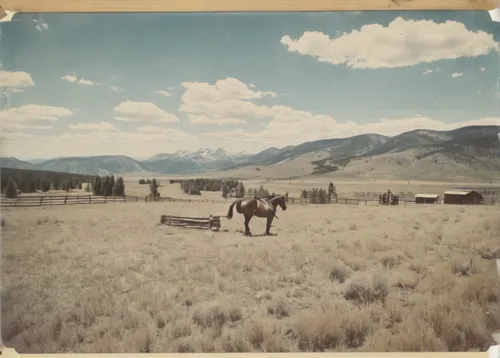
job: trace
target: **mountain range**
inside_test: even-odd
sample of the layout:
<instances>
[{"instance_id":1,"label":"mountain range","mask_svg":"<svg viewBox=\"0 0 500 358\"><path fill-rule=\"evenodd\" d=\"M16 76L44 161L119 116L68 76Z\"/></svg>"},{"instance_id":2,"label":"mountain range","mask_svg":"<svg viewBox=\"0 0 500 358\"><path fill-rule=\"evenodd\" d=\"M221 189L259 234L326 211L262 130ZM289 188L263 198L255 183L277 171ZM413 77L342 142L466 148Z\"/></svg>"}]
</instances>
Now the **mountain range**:
<instances>
[{"instance_id":1,"label":"mountain range","mask_svg":"<svg viewBox=\"0 0 500 358\"><path fill-rule=\"evenodd\" d=\"M230 154L221 148L213 149L203 148L193 152L179 150L174 153L159 153L147 159L140 160L121 155L52 158L47 160L37 159L29 161L24 161L11 157L0 158L0 167L53 171L86 174L119 174L142 173L177 174L188 174L235 170L243 168L252 168L258 171L277 166L292 168L295 164L303 166L298 176L346 171L356 163L372 161L376 158L397 162L404 168L403 157L408 163L408 167L414 168L420 162L428 166L445 162L448 166L452 163L472 172L481 164L480 170L489 172L500 179L500 139L498 126L468 126L449 131L438 131L427 129L412 130L392 137L376 134L364 134L346 138L338 138L319 140L281 148L272 147L255 154L246 153Z\"/></svg>"}]
</instances>

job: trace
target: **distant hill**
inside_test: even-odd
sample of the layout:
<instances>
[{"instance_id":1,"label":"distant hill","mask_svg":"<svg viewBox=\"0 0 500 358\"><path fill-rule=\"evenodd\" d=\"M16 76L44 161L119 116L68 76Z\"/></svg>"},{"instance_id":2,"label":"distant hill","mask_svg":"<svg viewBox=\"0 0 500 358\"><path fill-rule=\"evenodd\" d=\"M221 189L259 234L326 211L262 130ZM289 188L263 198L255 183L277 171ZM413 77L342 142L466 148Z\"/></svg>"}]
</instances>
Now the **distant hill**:
<instances>
[{"instance_id":1,"label":"distant hill","mask_svg":"<svg viewBox=\"0 0 500 358\"><path fill-rule=\"evenodd\" d=\"M29 162L19 160L15 158L0 158L0 167L58 171L83 174L120 174L150 172L165 174L188 174L223 171L227 172L258 171L258 176L286 177L316 175L380 176L418 179L443 175L500 179L500 145L497 126L470 126L448 131L438 131L423 129L407 132L391 137L375 134L364 134L351 137L320 140L282 148L270 148L255 154L241 153L233 155L220 148L214 150L205 148L192 152L180 150L174 153L160 153L142 161L125 156L103 156L58 158L42 161L36 160Z\"/></svg>"},{"instance_id":2,"label":"distant hill","mask_svg":"<svg viewBox=\"0 0 500 358\"><path fill-rule=\"evenodd\" d=\"M1 158L0 159L0 168L4 168L23 169L34 169L34 165L25 161L22 161L16 158L10 157L3 157Z\"/></svg>"}]
</instances>

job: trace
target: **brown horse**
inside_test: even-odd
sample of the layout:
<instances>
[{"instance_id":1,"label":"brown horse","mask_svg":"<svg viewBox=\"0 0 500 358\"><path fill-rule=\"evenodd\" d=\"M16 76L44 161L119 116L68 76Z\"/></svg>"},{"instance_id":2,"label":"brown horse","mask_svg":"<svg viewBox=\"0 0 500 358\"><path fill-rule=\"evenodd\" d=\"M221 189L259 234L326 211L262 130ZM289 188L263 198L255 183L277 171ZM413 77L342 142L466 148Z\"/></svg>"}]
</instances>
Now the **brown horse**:
<instances>
[{"instance_id":1,"label":"brown horse","mask_svg":"<svg viewBox=\"0 0 500 358\"><path fill-rule=\"evenodd\" d=\"M274 217L278 218L276 214L278 204L284 212L287 208L284 196L278 195L280 196L270 196L266 199L258 199L254 198L237 200L230 205L228 213L226 217L231 220L233 216L233 207L236 206L236 211L239 213L244 215L245 219L245 236L251 236L249 225L250 220L254 216L262 218L267 218L266 235L271 235L270 230Z\"/></svg>"}]
</instances>

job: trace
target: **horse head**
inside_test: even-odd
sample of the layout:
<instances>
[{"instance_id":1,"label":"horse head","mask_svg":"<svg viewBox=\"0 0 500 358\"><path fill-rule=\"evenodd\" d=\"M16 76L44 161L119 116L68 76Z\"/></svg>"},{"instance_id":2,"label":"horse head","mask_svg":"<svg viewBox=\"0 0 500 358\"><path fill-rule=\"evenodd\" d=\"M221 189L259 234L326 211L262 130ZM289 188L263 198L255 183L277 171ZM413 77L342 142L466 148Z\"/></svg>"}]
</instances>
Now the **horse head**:
<instances>
[{"instance_id":1,"label":"horse head","mask_svg":"<svg viewBox=\"0 0 500 358\"><path fill-rule=\"evenodd\" d=\"M287 208L285 197L281 195L277 195L273 196L271 195L267 197L269 201L273 206L276 210L277 205L279 205L284 212Z\"/></svg>"}]
</instances>

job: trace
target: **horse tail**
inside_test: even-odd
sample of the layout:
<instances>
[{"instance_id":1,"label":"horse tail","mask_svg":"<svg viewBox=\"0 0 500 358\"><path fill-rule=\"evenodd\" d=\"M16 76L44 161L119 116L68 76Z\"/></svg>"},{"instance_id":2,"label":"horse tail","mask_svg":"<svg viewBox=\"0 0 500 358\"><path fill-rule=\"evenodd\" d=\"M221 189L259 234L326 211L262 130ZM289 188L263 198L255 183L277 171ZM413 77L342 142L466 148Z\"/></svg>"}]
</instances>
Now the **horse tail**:
<instances>
[{"instance_id":1,"label":"horse tail","mask_svg":"<svg viewBox=\"0 0 500 358\"><path fill-rule=\"evenodd\" d=\"M233 207L235 206L236 202L233 202L230 206L228 212L227 216L226 216L228 220L232 219L233 215Z\"/></svg>"},{"instance_id":2,"label":"horse tail","mask_svg":"<svg viewBox=\"0 0 500 358\"><path fill-rule=\"evenodd\" d=\"M242 200L238 200L234 202L230 205L226 218L230 220L233 216L233 209L236 204L236 211L239 213L241 213L241 204Z\"/></svg>"}]
</instances>

